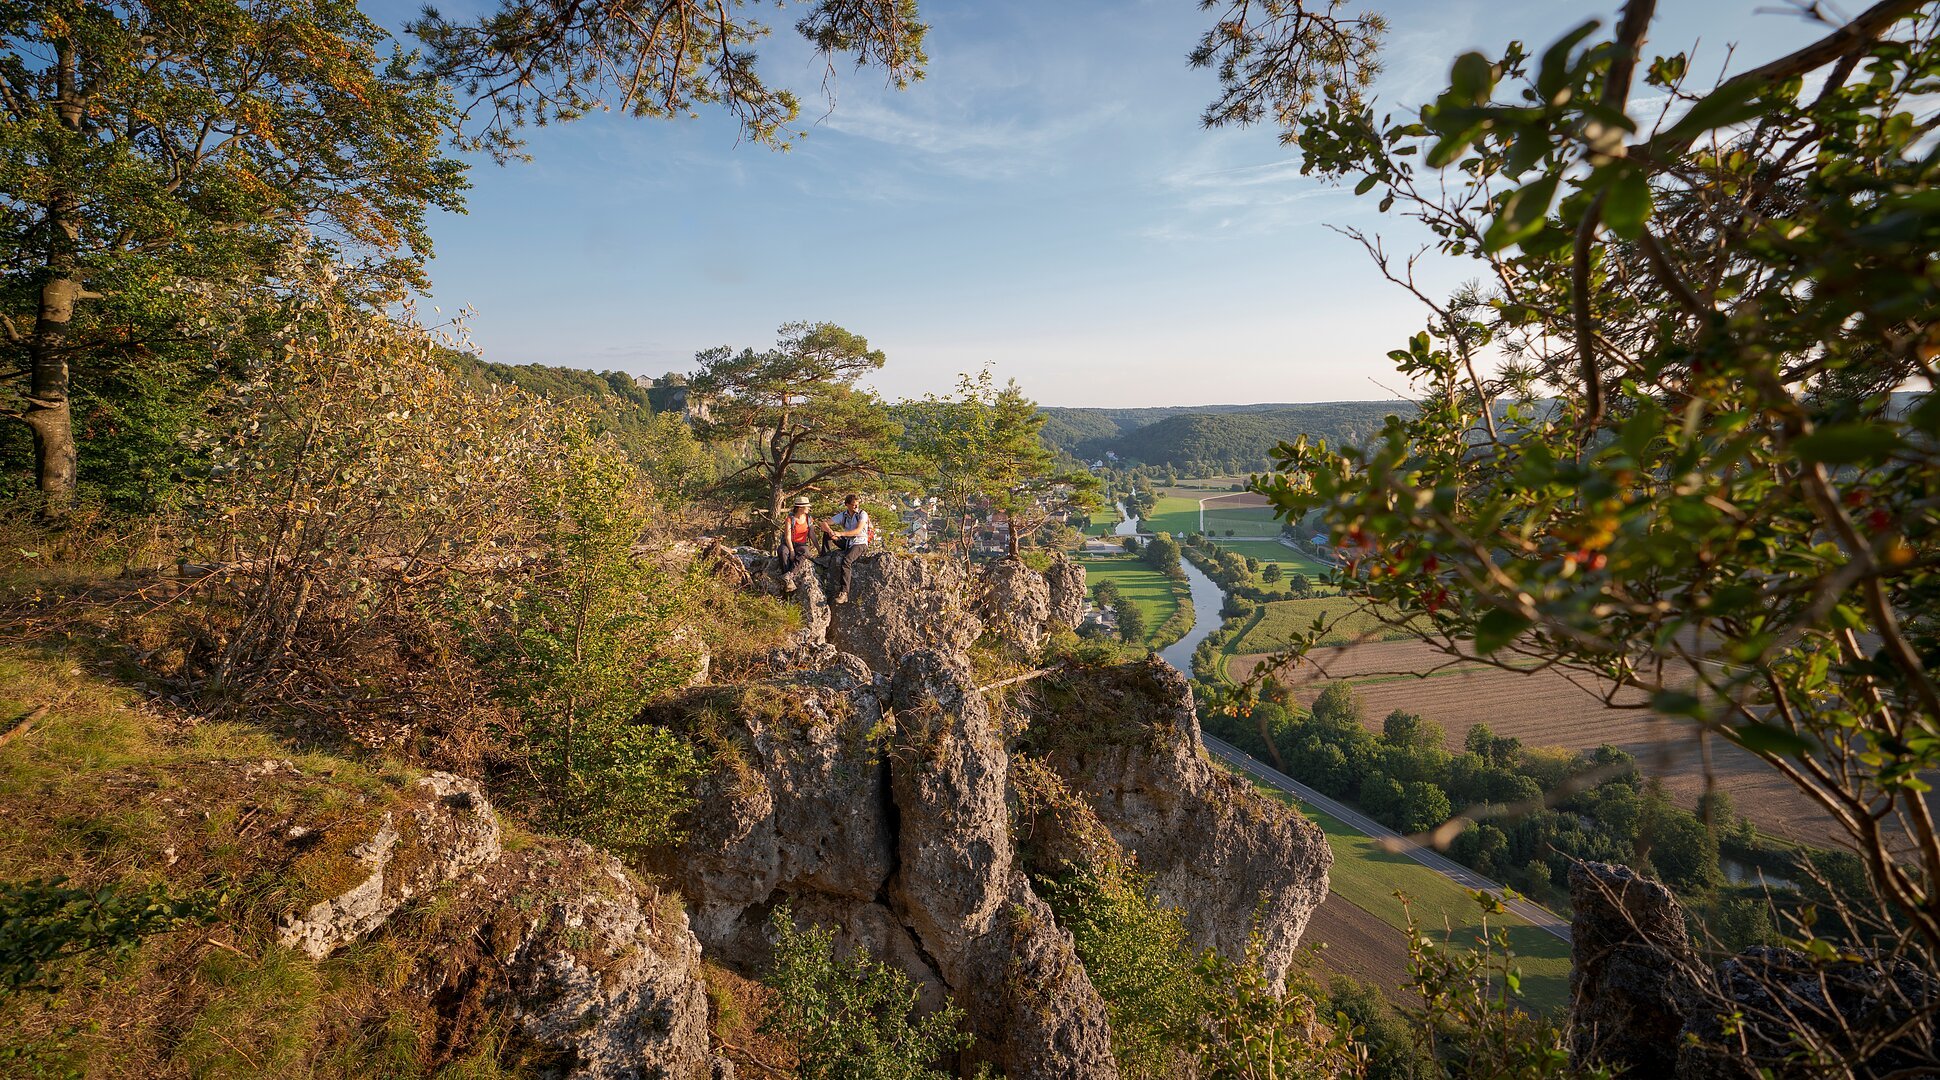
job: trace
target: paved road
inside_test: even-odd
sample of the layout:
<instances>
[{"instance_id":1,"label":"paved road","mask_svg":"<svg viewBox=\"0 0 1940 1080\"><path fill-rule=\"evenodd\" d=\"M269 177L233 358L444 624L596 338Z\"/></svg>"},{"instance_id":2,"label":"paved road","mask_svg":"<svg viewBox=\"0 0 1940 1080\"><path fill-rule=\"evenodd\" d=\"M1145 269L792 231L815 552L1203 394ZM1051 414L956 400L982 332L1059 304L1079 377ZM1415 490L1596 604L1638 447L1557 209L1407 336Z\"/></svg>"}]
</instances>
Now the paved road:
<instances>
[{"instance_id":1,"label":"paved road","mask_svg":"<svg viewBox=\"0 0 1940 1080\"><path fill-rule=\"evenodd\" d=\"M1501 896L1504 888L1473 870L1418 844L1356 810L1322 794L1210 735L1203 735L1204 744L1217 759L1254 776L1269 785L1292 795L1371 837L1388 842L1419 863L1469 889ZM1571 940L1570 921L1527 899L1506 900L1508 909L1540 928L1567 942Z\"/></svg>"}]
</instances>

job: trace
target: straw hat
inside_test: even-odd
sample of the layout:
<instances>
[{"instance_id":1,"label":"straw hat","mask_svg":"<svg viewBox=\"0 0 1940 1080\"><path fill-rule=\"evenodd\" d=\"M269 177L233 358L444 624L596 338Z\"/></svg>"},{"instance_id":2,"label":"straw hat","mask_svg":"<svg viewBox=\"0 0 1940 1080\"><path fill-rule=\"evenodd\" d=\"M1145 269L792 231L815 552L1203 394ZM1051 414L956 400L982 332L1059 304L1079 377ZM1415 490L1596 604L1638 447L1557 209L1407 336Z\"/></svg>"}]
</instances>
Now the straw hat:
<instances>
[{"instance_id":1,"label":"straw hat","mask_svg":"<svg viewBox=\"0 0 1940 1080\"><path fill-rule=\"evenodd\" d=\"M793 499L792 507L808 507L812 505L809 498L804 496Z\"/></svg>"}]
</instances>

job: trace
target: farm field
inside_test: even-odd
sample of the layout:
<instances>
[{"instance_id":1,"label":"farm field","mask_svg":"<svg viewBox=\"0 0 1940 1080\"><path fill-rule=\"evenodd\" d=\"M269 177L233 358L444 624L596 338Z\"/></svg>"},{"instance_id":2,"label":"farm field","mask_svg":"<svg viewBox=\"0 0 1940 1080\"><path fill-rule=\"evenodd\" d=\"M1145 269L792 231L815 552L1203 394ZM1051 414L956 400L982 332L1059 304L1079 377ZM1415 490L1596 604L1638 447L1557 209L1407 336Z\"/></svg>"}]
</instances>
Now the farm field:
<instances>
[{"instance_id":1,"label":"farm field","mask_svg":"<svg viewBox=\"0 0 1940 1080\"><path fill-rule=\"evenodd\" d=\"M1346 645L1359 641L1389 641L1400 637L1403 632L1387 626L1374 616L1361 610L1352 600L1336 597L1319 597L1303 600L1274 601L1263 605L1249 619L1245 630L1224 649L1229 658L1229 677L1244 678L1234 661L1248 654L1267 654L1288 648L1295 633L1309 630L1318 615L1330 621L1330 628L1322 640L1322 645ZM1249 664L1244 673L1252 672Z\"/></svg>"},{"instance_id":2,"label":"farm field","mask_svg":"<svg viewBox=\"0 0 1940 1080\"><path fill-rule=\"evenodd\" d=\"M1202 498L1212 494L1231 492L1234 485L1240 485L1243 491L1245 485L1250 482L1250 475L1227 475L1195 479L1182 479L1173 484L1157 489L1163 494L1189 495L1194 498Z\"/></svg>"},{"instance_id":3,"label":"farm field","mask_svg":"<svg viewBox=\"0 0 1940 1080\"><path fill-rule=\"evenodd\" d=\"M1141 520L1141 532L1169 532L1176 538L1199 530L1200 513L1198 499L1166 495L1158 496L1151 517Z\"/></svg>"},{"instance_id":4,"label":"farm field","mask_svg":"<svg viewBox=\"0 0 1940 1080\"><path fill-rule=\"evenodd\" d=\"M1249 492L1208 495L1203 501L1203 518L1204 532L1223 539L1229 531L1237 536L1274 537L1280 533L1282 524L1264 496Z\"/></svg>"},{"instance_id":5,"label":"farm field","mask_svg":"<svg viewBox=\"0 0 1940 1080\"><path fill-rule=\"evenodd\" d=\"M1307 941L1328 943L1320 959L1324 966L1392 988L1405 987L1407 962L1407 912L1394 894L1397 890L1407 895L1423 931L1459 944L1473 941L1481 925L1481 911L1466 889L1398 852L1392 852L1341 822L1278 791L1256 783L1256 790L1291 803L1324 830L1335 859L1329 874L1329 897L1316 912L1307 932ZM1523 972L1524 989L1530 1003L1545 1009L1559 1009L1567 1002L1569 944L1515 915L1497 915L1489 921L1506 928Z\"/></svg>"},{"instance_id":6,"label":"farm field","mask_svg":"<svg viewBox=\"0 0 1940 1080\"><path fill-rule=\"evenodd\" d=\"M1283 573L1283 580L1274 584L1259 583L1261 588L1278 595L1285 596L1289 587L1287 578L1296 573L1304 574L1317 585L1322 577L1330 572L1331 568L1313 558L1274 540L1217 537L1217 547L1259 560L1263 564L1279 564Z\"/></svg>"},{"instance_id":7,"label":"farm field","mask_svg":"<svg viewBox=\"0 0 1940 1080\"><path fill-rule=\"evenodd\" d=\"M1113 506L1106 506L1092 512L1090 522L1084 531L1084 535L1096 537L1113 535L1120 519L1117 508Z\"/></svg>"},{"instance_id":8,"label":"farm field","mask_svg":"<svg viewBox=\"0 0 1940 1080\"><path fill-rule=\"evenodd\" d=\"M1262 496L1247 492L1214 491L1200 492L1177 488L1160 489L1152 515L1141 522L1141 531L1170 533L1177 538L1202 529L1201 499L1205 499L1204 529L1223 538L1228 529L1238 537L1271 538L1279 535L1281 524Z\"/></svg>"},{"instance_id":9,"label":"farm field","mask_svg":"<svg viewBox=\"0 0 1940 1080\"><path fill-rule=\"evenodd\" d=\"M1467 729L1485 722L1496 735L1518 737L1525 745L1587 750L1608 742L1635 755L1645 776L1660 777L1677 803L1691 809L1705 788L1704 765L1697 736L1691 725L1638 708L1607 708L1592 682L1556 672L1507 671L1474 664L1449 666L1449 658L1419 641L1391 641L1318 649L1291 672L1278 675L1309 703L1323 681L1342 678L1355 683L1371 730L1395 708L1415 712L1443 726L1449 747L1458 752ZM1738 811L1751 819L1760 830L1795 842L1824 846L1838 843L1832 820L1770 768L1739 749L1711 739L1711 768L1716 786L1730 792ZM1227 677L1242 680L1268 658L1260 655L1237 655L1228 661Z\"/></svg>"},{"instance_id":10,"label":"farm field","mask_svg":"<svg viewBox=\"0 0 1940 1080\"><path fill-rule=\"evenodd\" d=\"M1087 588L1093 587L1101 582L1110 581L1143 612L1148 630L1147 646L1157 648L1150 635L1173 616L1179 606L1179 596L1188 588L1182 583L1176 583L1137 558L1128 556L1086 557L1077 560L1085 568Z\"/></svg>"}]
</instances>

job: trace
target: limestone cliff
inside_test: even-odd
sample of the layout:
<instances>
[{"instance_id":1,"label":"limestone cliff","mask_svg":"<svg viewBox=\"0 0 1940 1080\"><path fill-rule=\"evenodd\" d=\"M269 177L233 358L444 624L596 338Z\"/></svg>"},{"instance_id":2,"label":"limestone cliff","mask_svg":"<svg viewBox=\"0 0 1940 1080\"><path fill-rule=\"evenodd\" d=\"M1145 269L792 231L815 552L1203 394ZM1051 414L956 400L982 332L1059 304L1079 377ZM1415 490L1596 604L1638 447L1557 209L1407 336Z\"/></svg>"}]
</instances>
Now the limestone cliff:
<instances>
[{"instance_id":1,"label":"limestone cliff","mask_svg":"<svg viewBox=\"0 0 1940 1080\"><path fill-rule=\"evenodd\" d=\"M614 858L578 842L522 836L510 849L497 813L478 782L452 775L356 777L340 762L315 770L274 757L260 761L173 762L146 776L115 777L110 781L157 810L156 828L144 838L184 877L218 864L238 879L279 883L265 899L276 938L313 959L329 958L365 939L385 941L409 961L397 967L404 984L386 989L411 999L412 1012L432 1018L427 1034L441 1045L462 1046L488 1027L553 1064L554 1074L584 1080L661 1076L673 1080L705 1080L718 1072L709 1034L700 945L677 896L645 882ZM218 813L237 814L234 830L209 827Z\"/></svg>"},{"instance_id":2,"label":"limestone cliff","mask_svg":"<svg viewBox=\"0 0 1940 1080\"><path fill-rule=\"evenodd\" d=\"M717 751L685 843L660 855L653 867L688 900L696 933L711 958L753 974L763 969L768 948L763 929L773 909L785 902L798 919L839 927L841 947L870 953L909 972L933 1003L949 996L964 1007L978 1039L962 1065L990 1061L1012 1077L1114 1077L1105 1010L1065 932L1033 889L1028 871L1054 873L1085 856L1076 846L1022 851L1017 838L1037 828L1024 774L1053 776L1102 821L1112 853L1150 873L1160 900L1182 907L1199 942L1239 956L1255 929L1267 940L1270 971L1281 976L1311 912L1325 894L1329 852L1317 828L1206 764L1184 678L1157 660L1115 668L1059 667L1002 699L977 688L968 649L983 633L1024 655L1075 621L1083 593L1082 568L1061 561L1048 579L1015 561L1000 561L973 580L951 561L882 553L858 562L849 603L827 608L812 566L770 585L804 603L804 629L776 662L798 667L756 684L699 688L650 710L643 720L679 730Z\"/></svg>"}]
</instances>

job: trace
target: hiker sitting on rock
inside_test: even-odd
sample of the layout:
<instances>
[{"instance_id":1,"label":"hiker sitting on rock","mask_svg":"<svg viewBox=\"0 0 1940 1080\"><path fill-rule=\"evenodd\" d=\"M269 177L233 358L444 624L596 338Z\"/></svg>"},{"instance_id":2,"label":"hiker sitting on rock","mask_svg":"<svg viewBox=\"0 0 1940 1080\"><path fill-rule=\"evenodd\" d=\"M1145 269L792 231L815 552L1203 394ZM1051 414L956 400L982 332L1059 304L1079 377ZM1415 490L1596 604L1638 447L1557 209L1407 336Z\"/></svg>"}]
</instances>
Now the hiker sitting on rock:
<instances>
[{"instance_id":1,"label":"hiker sitting on rock","mask_svg":"<svg viewBox=\"0 0 1940 1080\"><path fill-rule=\"evenodd\" d=\"M792 571L796 564L808 555L812 531L817 525L810 513L811 503L807 497L797 497L793 502L784 537L777 554L780 567L784 574Z\"/></svg>"},{"instance_id":2,"label":"hiker sitting on rock","mask_svg":"<svg viewBox=\"0 0 1940 1080\"><path fill-rule=\"evenodd\" d=\"M844 497L844 509L832 518L826 530L843 554L837 566L837 593L832 602L839 604L847 602L853 563L864 553L872 531L868 514L859 507L859 495L852 493Z\"/></svg>"}]
</instances>

